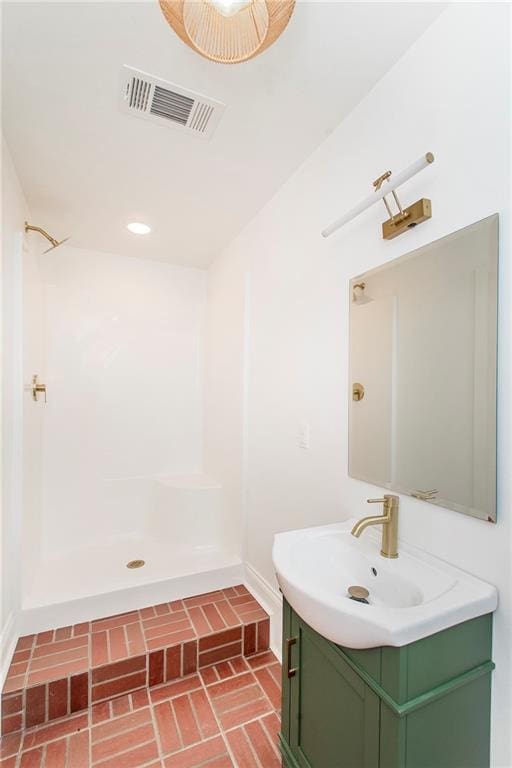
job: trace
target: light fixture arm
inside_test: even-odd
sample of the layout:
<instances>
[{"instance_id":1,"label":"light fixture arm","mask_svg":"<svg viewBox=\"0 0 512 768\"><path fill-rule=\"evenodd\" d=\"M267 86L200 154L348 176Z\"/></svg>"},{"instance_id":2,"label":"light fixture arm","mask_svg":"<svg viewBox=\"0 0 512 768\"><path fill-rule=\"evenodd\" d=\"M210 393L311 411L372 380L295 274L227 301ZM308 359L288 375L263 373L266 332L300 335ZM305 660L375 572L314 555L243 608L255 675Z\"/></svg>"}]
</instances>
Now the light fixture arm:
<instances>
[{"instance_id":1,"label":"light fixture arm","mask_svg":"<svg viewBox=\"0 0 512 768\"><path fill-rule=\"evenodd\" d=\"M430 152L428 152L401 172L391 178L391 171L386 172L373 182L375 192L367 197L323 230L321 234L325 238L327 238L347 223L356 217L379 200L383 199L391 220L398 221L405 219L405 213L399 201L395 191L400 185L407 181L419 172L434 162L434 155ZM400 213L393 215L385 196L392 192Z\"/></svg>"}]
</instances>

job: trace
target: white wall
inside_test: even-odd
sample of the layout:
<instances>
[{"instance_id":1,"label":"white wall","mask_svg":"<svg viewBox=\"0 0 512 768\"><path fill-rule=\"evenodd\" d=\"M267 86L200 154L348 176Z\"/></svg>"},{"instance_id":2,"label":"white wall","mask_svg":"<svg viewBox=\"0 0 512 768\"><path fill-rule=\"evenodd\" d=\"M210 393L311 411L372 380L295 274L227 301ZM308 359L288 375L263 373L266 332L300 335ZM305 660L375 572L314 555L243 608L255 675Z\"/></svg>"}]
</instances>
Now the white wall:
<instances>
[{"instance_id":1,"label":"white wall","mask_svg":"<svg viewBox=\"0 0 512 768\"><path fill-rule=\"evenodd\" d=\"M220 385L207 403L220 434L210 445L231 441L222 449L226 455L237 450L245 429L245 467L237 464L237 477L227 470L220 479L230 484L246 519L248 564L274 585L271 552L273 534L278 531L365 515L365 499L381 490L347 476L348 278L498 211L501 226L499 377L498 523L493 525L407 497L401 499L401 538L498 585L501 603L495 619L494 657L497 665L493 699L493 767L510 768L511 671L510 666L511 624L510 549L511 545L512 467L510 382L512 297L509 251L509 24L507 4L456 4L448 8L244 230L211 269L209 316L224 315L224 330L211 337L210 367L229 359L229 397ZM380 239L380 225L385 217L384 206L375 206L325 242L319 230L367 194L372 180L388 168L400 170L428 150L435 152L436 163L403 187L402 197L405 204L424 196L433 199L433 219L389 243ZM299 448L298 433L302 420L310 424L311 446L309 450ZM241 302L246 279L251 283L250 307ZM249 326L244 347L240 346L245 313ZM246 389L245 410L239 408Z\"/></svg>"},{"instance_id":2,"label":"white wall","mask_svg":"<svg viewBox=\"0 0 512 768\"><path fill-rule=\"evenodd\" d=\"M42 506L42 447L44 408L40 395L38 403L34 401L31 390L33 376L37 374L39 382L45 382L44 347L44 315L43 288L39 256L46 242L39 234L28 232L25 238L25 249L23 263L22 292L22 322L23 328L22 339L23 361L23 440L22 463L23 503L22 538L22 596L31 581L38 561Z\"/></svg>"},{"instance_id":3,"label":"white wall","mask_svg":"<svg viewBox=\"0 0 512 768\"><path fill-rule=\"evenodd\" d=\"M2 633L9 633L9 625L19 607L21 574L20 559L17 553L21 543L21 512L22 508L21 461L22 433L22 312L21 283L23 248L23 223L28 210L6 144L2 141L2 382L2 504L1 517L2 555L1 624ZM2 637L2 645L9 643Z\"/></svg>"},{"instance_id":4,"label":"white wall","mask_svg":"<svg viewBox=\"0 0 512 768\"><path fill-rule=\"evenodd\" d=\"M24 234L24 222L31 217L7 147L2 139L2 255L1 262L2 284L2 380L2 450L2 495L0 527L2 542L0 646L2 653L0 676L5 672L16 630L16 617L20 607L22 590L22 549L23 527L38 519L40 499L40 461L41 413L34 409L30 393L27 386L41 359L41 338L38 329L41 317L41 298L37 262L31 242Z\"/></svg>"},{"instance_id":5,"label":"white wall","mask_svg":"<svg viewBox=\"0 0 512 768\"><path fill-rule=\"evenodd\" d=\"M205 275L203 271L176 267L158 262L61 246L40 258L45 291L45 353L48 402L44 409L43 466L43 505L41 539L42 559L144 528L142 503L138 503L138 479L158 474L196 473L202 470L202 433L203 313L205 301Z\"/></svg>"},{"instance_id":6,"label":"white wall","mask_svg":"<svg viewBox=\"0 0 512 768\"><path fill-rule=\"evenodd\" d=\"M223 268L223 264L213 265L209 273L207 309L205 320L205 375L204 465L206 473L222 480L224 490L225 512L231 534L231 548L239 553L243 546L243 522L240 513L240 500L242 493L243 455L244 451L243 432L243 369L241 364L244 348L244 270L241 261L235 261L229 270Z\"/></svg>"}]
</instances>

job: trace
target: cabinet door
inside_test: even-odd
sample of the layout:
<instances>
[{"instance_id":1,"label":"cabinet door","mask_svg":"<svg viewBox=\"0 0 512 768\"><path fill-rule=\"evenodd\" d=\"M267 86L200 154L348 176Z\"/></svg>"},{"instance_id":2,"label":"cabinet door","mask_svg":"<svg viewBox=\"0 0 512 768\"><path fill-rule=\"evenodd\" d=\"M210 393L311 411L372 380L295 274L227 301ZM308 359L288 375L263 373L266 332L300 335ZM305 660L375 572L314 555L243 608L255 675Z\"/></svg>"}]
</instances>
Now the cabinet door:
<instances>
[{"instance_id":1,"label":"cabinet door","mask_svg":"<svg viewBox=\"0 0 512 768\"><path fill-rule=\"evenodd\" d=\"M291 636L297 640L292 649L290 662L298 671L289 680L289 734L287 741L296 763L301 768L379 768L379 727L380 703L378 698L349 667L330 642L321 637L291 611Z\"/></svg>"}]
</instances>

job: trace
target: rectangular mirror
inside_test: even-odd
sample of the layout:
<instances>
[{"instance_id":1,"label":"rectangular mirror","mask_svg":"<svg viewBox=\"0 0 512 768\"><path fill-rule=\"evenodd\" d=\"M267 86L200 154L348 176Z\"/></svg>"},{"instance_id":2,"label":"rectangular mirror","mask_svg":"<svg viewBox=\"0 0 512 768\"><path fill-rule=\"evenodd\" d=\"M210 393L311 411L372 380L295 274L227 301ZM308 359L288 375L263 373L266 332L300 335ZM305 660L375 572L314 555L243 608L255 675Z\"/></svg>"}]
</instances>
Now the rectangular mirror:
<instances>
[{"instance_id":1,"label":"rectangular mirror","mask_svg":"<svg viewBox=\"0 0 512 768\"><path fill-rule=\"evenodd\" d=\"M351 280L350 291L349 472L350 476L492 522L496 522L496 402L498 215L494 215Z\"/></svg>"}]
</instances>

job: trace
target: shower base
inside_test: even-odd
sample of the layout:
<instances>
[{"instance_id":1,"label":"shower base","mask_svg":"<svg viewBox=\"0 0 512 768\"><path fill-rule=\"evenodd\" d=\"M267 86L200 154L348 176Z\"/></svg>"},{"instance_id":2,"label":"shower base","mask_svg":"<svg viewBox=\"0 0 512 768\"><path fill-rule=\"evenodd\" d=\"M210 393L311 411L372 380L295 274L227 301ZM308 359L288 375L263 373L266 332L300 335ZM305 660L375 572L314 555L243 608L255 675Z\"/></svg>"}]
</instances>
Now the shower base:
<instances>
[{"instance_id":1,"label":"shower base","mask_svg":"<svg viewBox=\"0 0 512 768\"><path fill-rule=\"evenodd\" d=\"M238 584L244 580L244 570L241 558L218 546L208 546L175 550L168 540L158 541L155 537L125 536L100 545L77 549L39 563L35 569L37 576L24 598L18 634L37 633L60 625L74 624L96 618L203 593ZM128 568L127 563L141 559L146 564L139 568Z\"/></svg>"}]
</instances>

